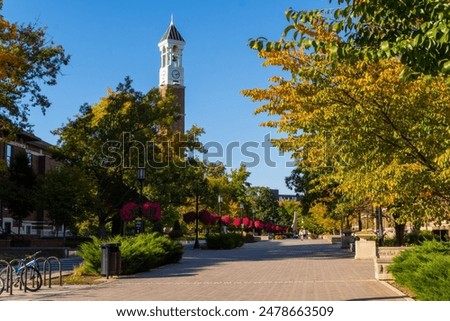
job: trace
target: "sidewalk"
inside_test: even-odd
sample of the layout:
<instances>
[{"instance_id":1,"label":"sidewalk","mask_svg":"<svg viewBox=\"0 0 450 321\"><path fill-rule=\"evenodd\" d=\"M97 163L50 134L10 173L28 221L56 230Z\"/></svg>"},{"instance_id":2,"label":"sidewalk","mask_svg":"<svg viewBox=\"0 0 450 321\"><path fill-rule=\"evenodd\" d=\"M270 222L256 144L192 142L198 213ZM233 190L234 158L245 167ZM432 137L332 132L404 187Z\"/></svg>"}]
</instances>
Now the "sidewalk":
<instances>
[{"instance_id":1,"label":"sidewalk","mask_svg":"<svg viewBox=\"0 0 450 321\"><path fill-rule=\"evenodd\" d=\"M193 243L186 245L185 253L180 263L164 266L151 271L132 276L123 276L95 286L54 286L50 289L44 288L35 293L25 293L17 291L11 296L2 293L0 300L110 301L291 301L394 300L408 300L408 297L385 283L377 281L374 277L374 265L372 260L355 260L352 253L324 240L306 240L291 239L275 241L263 241L244 245L242 248L230 250L192 250Z\"/></svg>"}]
</instances>

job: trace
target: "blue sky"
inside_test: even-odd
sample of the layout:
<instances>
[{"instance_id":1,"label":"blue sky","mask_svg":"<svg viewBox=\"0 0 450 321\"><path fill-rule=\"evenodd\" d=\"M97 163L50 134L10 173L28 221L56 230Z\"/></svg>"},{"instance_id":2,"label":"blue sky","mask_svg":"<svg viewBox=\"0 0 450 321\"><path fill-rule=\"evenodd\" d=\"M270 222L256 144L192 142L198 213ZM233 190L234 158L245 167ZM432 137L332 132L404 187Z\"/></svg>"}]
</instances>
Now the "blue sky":
<instances>
[{"instance_id":1,"label":"blue sky","mask_svg":"<svg viewBox=\"0 0 450 321\"><path fill-rule=\"evenodd\" d=\"M115 88L126 76L130 76L136 89L145 92L158 85L160 54L157 44L168 26L173 14L175 25L186 41L183 60L185 73L186 99L186 129L194 124L204 128L206 132L201 141L212 146L222 145L225 155L210 157L210 161L222 161L229 168L237 168L241 162L247 162L252 185L279 189L283 193L290 193L283 180L293 169L289 155L279 155L278 151L263 144L267 137L281 137L275 131L258 126L267 118L263 115L254 116L253 112L259 105L242 96L240 91L244 89L268 87L268 77L282 73L278 69L261 67L262 61L247 45L248 39L261 36L278 40L287 24L284 13L287 8L306 9L329 7L328 0L175 0L168 1L144 0L117 1L113 0L85 0L69 1L47 0L4 0L2 13L6 20L22 23L32 23L42 27L46 26L48 37L56 43L62 45L72 57L69 65L64 68L56 86L45 88L45 92L52 101L52 106L44 116L38 111L33 112L30 120L34 127L35 134L52 144L58 139L49 132L59 127L76 114L83 103L95 103L106 94L106 88Z\"/></svg>"}]
</instances>

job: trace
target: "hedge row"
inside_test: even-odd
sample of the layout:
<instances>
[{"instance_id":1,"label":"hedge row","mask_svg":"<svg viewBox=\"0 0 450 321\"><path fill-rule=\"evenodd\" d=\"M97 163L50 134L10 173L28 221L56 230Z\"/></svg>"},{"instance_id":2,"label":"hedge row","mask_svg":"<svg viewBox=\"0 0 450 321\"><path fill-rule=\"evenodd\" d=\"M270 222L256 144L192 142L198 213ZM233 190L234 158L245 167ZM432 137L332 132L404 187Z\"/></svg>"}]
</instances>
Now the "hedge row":
<instances>
[{"instance_id":1,"label":"hedge row","mask_svg":"<svg viewBox=\"0 0 450 321\"><path fill-rule=\"evenodd\" d=\"M222 233L218 234L210 234L206 237L207 247L209 249L232 249L234 248L243 246L244 242L244 238L243 235L234 233Z\"/></svg>"},{"instance_id":2,"label":"hedge row","mask_svg":"<svg viewBox=\"0 0 450 321\"><path fill-rule=\"evenodd\" d=\"M148 271L159 266L180 261L184 251L183 247L179 242L173 241L157 233L150 234L142 234L132 237L125 237L119 236L105 240L95 238L90 242L82 244L78 253L83 259L83 273L88 274L99 274L101 270L101 244L106 243L120 243L121 261L121 274L126 275Z\"/></svg>"}]
</instances>

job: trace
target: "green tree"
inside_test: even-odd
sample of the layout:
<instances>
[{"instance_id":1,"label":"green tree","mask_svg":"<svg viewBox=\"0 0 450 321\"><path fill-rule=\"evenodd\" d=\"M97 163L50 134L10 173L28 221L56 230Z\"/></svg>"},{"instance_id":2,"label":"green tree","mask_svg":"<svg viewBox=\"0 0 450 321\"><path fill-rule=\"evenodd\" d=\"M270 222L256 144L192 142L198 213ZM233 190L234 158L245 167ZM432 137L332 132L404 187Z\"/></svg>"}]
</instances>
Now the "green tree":
<instances>
[{"instance_id":1,"label":"green tree","mask_svg":"<svg viewBox=\"0 0 450 321\"><path fill-rule=\"evenodd\" d=\"M286 17L290 23L284 31L284 35L292 33L292 39L282 43L276 42L265 42L263 38L252 41L252 46L260 49L264 47L269 50L290 47L301 47L312 48L317 52L325 53L330 61L340 61L345 60L355 62L367 59L372 62L397 56L409 69L404 70L408 73L421 73L435 75L442 73L450 75L450 59L448 55L450 51L450 12L447 1L423 0L407 0L401 1L379 0L330 0L329 3L336 3L340 6L333 9L326 9L310 11L290 9L286 11ZM319 22L322 29L342 36L328 39L329 41L318 40L308 27Z\"/></svg>"},{"instance_id":2,"label":"green tree","mask_svg":"<svg viewBox=\"0 0 450 321\"><path fill-rule=\"evenodd\" d=\"M146 199L167 204L182 202L178 193L186 196L187 192L183 183L188 179L184 174L189 166L183 155L186 151L197 148L198 142L189 135L173 132L172 125L177 118L177 109L175 97L169 93L165 98L161 97L158 89L153 89L144 94L133 89L131 80L127 77L124 82L118 85L115 91L109 89L107 96L102 98L97 104L81 106L80 115L63 127L54 132L60 135L58 154L68 165L80 167L93 182L94 186L92 194L94 201L92 210L94 217L90 220L98 222L99 235L105 236L107 224L119 220L119 210L126 202L138 200L139 190L136 174L137 167L146 167L146 176L143 185L143 192ZM202 130L193 127L192 131L198 134Z\"/></svg>"},{"instance_id":3,"label":"green tree","mask_svg":"<svg viewBox=\"0 0 450 321\"><path fill-rule=\"evenodd\" d=\"M10 166L8 169L8 178L5 182L3 198L12 214L13 219L19 223L19 235L20 233L23 220L36 208L35 195L36 177L29 163L28 155L24 152L19 152L14 154L11 160Z\"/></svg>"},{"instance_id":4,"label":"green tree","mask_svg":"<svg viewBox=\"0 0 450 321\"><path fill-rule=\"evenodd\" d=\"M0 50L0 127L6 134L11 133L14 127L24 128L29 127L28 118L30 107L40 107L43 113L50 105L50 101L41 91L42 85L52 86L56 84L56 79L60 72L61 67L68 64L69 58L65 53L63 47L48 40L45 28L37 28L33 25L20 25L8 21L0 14L0 39L1 43ZM0 1L0 12L4 2Z\"/></svg>"},{"instance_id":5,"label":"green tree","mask_svg":"<svg viewBox=\"0 0 450 321\"><path fill-rule=\"evenodd\" d=\"M317 11L309 22L296 25L298 36L312 41L303 40L298 46L283 46L291 41L280 40L275 50L259 52L266 66L281 66L291 77L273 77L271 86L267 89L255 89L242 92L256 101L266 102L255 112L279 115L279 119L266 121L263 125L277 128L288 137L274 141L283 151L292 151L303 173L307 172L314 181L314 190L328 189L338 215L351 215L353 208L371 202L396 211L395 222L401 224L413 214L434 209L434 220L448 217L447 206L450 194L448 177L449 138L444 130L449 122L448 104L449 90L444 77L437 76L431 77L418 76L408 81L400 78L405 67L399 59L393 58L371 62L365 59L358 61L330 61L334 43L344 41Z\"/></svg>"},{"instance_id":6,"label":"green tree","mask_svg":"<svg viewBox=\"0 0 450 321\"><path fill-rule=\"evenodd\" d=\"M93 190L92 184L83 171L77 167L62 166L47 172L45 176L41 178L37 194L38 204L41 208L48 211L48 215L54 227L64 227L63 232L65 237L66 228L75 233L77 232L76 223L84 220L85 213L89 211L93 204L91 199Z\"/></svg>"},{"instance_id":7,"label":"green tree","mask_svg":"<svg viewBox=\"0 0 450 321\"><path fill-rule=\"evenodd\" d=\"M262 187L256 186L249 188L247 194L247 198L250 202L251 210L255 212L255 219L261 220L265 222L271 222L277 224L281 224L286 222L281 222L280 217L282 217L280 214L278 201L274 195L268 187Z\"/></svg>"}]
</instances>

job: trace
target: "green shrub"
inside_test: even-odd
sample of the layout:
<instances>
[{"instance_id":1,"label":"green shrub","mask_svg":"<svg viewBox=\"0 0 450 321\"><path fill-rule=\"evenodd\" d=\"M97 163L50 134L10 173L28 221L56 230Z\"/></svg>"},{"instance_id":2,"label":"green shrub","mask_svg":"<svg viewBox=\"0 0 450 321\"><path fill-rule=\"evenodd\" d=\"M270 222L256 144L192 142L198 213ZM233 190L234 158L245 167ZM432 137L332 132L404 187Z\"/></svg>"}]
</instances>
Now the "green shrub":
<instances>
[{"instance_id":1,"label":"green shrub","mask_svg":"<svg viewBox=\"0 0 450 321\"><path fill-rule=\"evenodd\" d=\"M242 247L244 244L244 239L242 235L243 234L231 233L229 234L224 234L226 235L234 241L235 245L235 247Z\"/></svg>"},{"instance_id":2,"label":"green shrub","mask_svg":"<svg viewBox=\"0 0 450 321\"><path fill-rule=\"evenodd\" d=\"M450 243L439 242L435 241L425 241L422 245L414 247L403 252L398 256L394 258L394 262L389 266L389 270L393 275L396 282L412 290L416 295L419 300L432 301L450 301Z\"/></svg>"},{"instance_id":3,"label":"green shrub","mask_svg":"<svg viewBox=\"0 0 450 321\"><path fill-rule=\"evenodd\" d=\"M438 239L437 235L435 235L430 231L423 231L417 230L405 235L405 243L407 244L416 245L421 244L426 241L437 240L439 240Z\"/></svg>"},{"instance_id":4,"label":"green shrub","mask_svg":"<svg viewBox=\"0 0 450 321\"><path fill-rule=\"evenodd\" d=\"M142 234L132 237L116 237L106 240L95 238L90 242L82 244L80 248L79 255L84 259L83 270L83 274L99 274L101 267L101 244L106 243L120 243L121 261L121 265L122 269L121 274L126 275L147 271L153 268L170 263L176 263L182 258L183 252L183 246L179 243L171 240L157 233L150 234Z\"/></svg>"},{"instance_id":5,"label":"green shrub","mask_svg":"<svg viewBox=\"0 0 450 321\"><path fill-rule=\"evenodd\" d=\"M95 237L89 242L87 242L80 245L80 250L76 252L79 256L83 258L82 273L88 275L95 274L99 274L100 269L101 265L101 250L100 245L104 242L100 239Z\"/></svg>"},{"instance_id":6,"label":"green shrub","mask_svg":"<svg viewBox=\"0 0 450 321\"><path fill-rule=\"evenodd\" d=\"M242 235L240 234L232 233L224 234L226 233L221 233L219 234L210 234L206 237L207 247L209 249L232 249L237 247L241 247L244 243L244 239Z\"/></svg>"}]
</instances>

